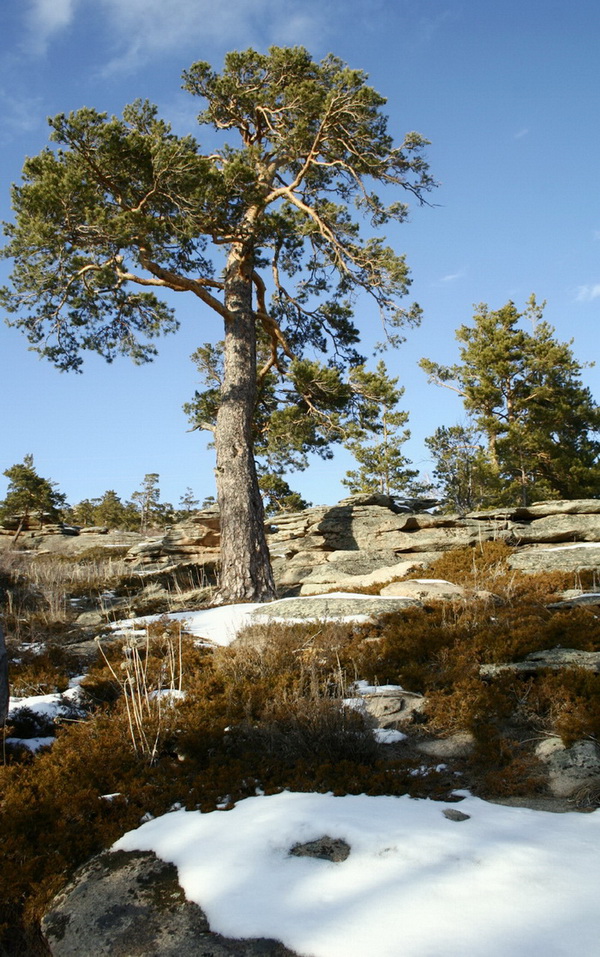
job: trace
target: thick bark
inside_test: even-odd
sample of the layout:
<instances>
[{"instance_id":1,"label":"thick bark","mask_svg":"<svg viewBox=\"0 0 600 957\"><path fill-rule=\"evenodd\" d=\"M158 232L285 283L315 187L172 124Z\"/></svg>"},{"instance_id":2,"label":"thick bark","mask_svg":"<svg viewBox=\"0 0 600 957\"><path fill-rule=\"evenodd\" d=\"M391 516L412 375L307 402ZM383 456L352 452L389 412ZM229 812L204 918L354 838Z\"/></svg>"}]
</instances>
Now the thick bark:
<instances>
[{"instance_id":1,"label":"thick bark","mask_svg":"<svg viewBox=\"0 0 600 957\"><path fill-rule=\"evenodd\" d=\"M256 347L255 324L252 306L252 267L244 260L243 251L235 245L230 252L226 269L225 298L229 318L225 322L224 373L221 400L217 417L215 440L217 457L216 480L221 520L221 579L219 596L222 601L268 601L276 597L275 588L264 529L264 509L259 489L253 453L252 430L256 392Z\"/></svg>"},{"instance_id":2,"label":"thick bark","mask_svg":"<svg viewBox=\"0 0 600 957\"><path fill-rule=\"evenodd\" d=\"M8 658L1 621L0 624L0 725L5 725L9 704Z\"/></svg>"}]
</instances>

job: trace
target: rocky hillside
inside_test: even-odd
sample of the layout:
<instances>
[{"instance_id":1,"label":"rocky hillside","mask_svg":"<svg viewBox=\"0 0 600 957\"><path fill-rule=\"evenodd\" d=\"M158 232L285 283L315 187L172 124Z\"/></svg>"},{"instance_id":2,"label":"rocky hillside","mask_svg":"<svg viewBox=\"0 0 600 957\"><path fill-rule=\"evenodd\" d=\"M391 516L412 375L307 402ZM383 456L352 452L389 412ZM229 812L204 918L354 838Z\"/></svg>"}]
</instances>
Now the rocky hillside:
<instances>
[{"instance_id":1,"label":"rocky hillside","mask_svg":"<svg viewBox=\"0 0 600 957\"><path fill-rule=\"evenodd\" d=\"M477 512L465 516L433 514L400 506L391 498L381 495L352 496L333 506L323 506L281 516L267 524L268 538L276 580L282 594L314 595L331 591L338 585L347 590L351 587L385 586L391 580L425 569L449 549L491 541L501 541L517 549L510 560L511 566L524 572L589 570L600 568L600 500L552 501L519 508ZM127 557L135 568L162 569L185 562L213 567L219 559L219 516L215 509L198 512L189 522L173 527L163 536L133 545Z\"/></svg>"}]
</instances>

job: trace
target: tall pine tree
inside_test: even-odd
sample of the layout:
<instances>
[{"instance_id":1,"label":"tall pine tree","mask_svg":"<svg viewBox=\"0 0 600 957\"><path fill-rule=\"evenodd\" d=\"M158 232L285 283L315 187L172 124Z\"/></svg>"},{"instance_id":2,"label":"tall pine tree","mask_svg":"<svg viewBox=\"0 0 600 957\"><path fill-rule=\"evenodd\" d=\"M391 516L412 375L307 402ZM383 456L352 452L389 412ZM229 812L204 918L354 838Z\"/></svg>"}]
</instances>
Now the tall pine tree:
<instances>
[{"instance_id":1,"label":"tall pine tree","mask_svg":"<svg viewBox=\"0 0 600 957\"><path fill-rule=\"evenodd\" d=\"M274 47L266 54L250 50L228 54L220 74L198 61L184 75L184 88L202 101L199 124L211 128L211 141L204 152L191 136L177 137L148 102L135 102L118 119L88 108L51 120L54 146L25 161L23 183L12 191L16 222L6 227L9 238L6 254L15 260L10 285L0 297L9 314L39 352L63 369L79 369L86 349L110 360L123 353L142 363L155 355L154 337L177 328L173 311L154 293L169 289L197 297L200 316L219 316L224 332L224 370L215 431L217 490L221 515L221 600L268 600L276 595L264 530L264 515L253 454L253 421L258 387L269 370L286 379L292 362L330 354L332 366L356 364L359 334L352 317L356 294L365 292L392 330L419 319L419 307L400 308L399 302L411 283L405 259L385 244L381 227L407 219L406 195L421 201L433 184L423 157L424 138L410 131L397 146L388 132L384 98L367 84L367 76L330 55L315 63L305 49ZM307 401L315 406L326 360L305 366L300 382ZM257 335L268 342L267 363L257 364Z\"/></svg>"},{"instance_id":2,"label":"tall pine tree","mask_svg":"<svg viewBox=\"0 0 600 957\"><path fill-rule=\"evenodd\" d=\"M23 462L12 466L3 473L9 480L6 498L0 504L0 519L4 521L14 521L16 525L15 542L32 515L42 524L59 521L66 504L66 496L58 491L56 483L40 476L35 468L33 456L29 454L24 457Z\"/></svg>"}]
</instances>

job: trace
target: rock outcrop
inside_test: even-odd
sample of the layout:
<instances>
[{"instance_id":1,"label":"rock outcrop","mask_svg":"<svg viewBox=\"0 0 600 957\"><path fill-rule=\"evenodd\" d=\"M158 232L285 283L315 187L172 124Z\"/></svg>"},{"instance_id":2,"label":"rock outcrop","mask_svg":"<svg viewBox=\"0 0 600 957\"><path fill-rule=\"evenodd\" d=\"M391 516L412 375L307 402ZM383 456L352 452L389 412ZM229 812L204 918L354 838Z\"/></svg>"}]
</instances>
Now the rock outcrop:
<instances>
[{"instance_id":1,"label":"rock outcrop","mask_svg":"<svg viewBox=\"0 0 600 957\"><path fill-rule=\"evenodd\" d=\"M567 747L559 737L551 736L541 742L536 749L536 755L547 768L549 789L555 797L576 797L577 803L585 807L583 796L594 788L597 795L600 791L600 747L593 740L580 740ZM590 799L590 806L594 803Z\"/></svg>"},{"instance_id":2,"label":"rock outcrop","mask_svg":"<svg viewBox=\"0 0 600 957\"><path fill-rule=\"evenodd\" d=\"M600 652L591 652L559 647L549 649L537 651L528 655L521 661L502 664L487 664L480 667L480 674L484 677L495 677L503 672L507 671L525 676L533 675L542 670L559 670L565 668L581 668L600 674Z\"/></svg>"},{"instance_id":3,"label":"rock outcrop","mask_svg":"<svg viewBox=\"0 0 600 957\"><path fill-rule=\"evenodd\" d=\"M475 545L489 541L503 541L517 549L509 561L511 567L527 572L546 570L575 571L600 568L600 500L554 501L516 508L474 512L464 517L407 510L407 505L400 507L391 498L382 495L349 497L333 507L323 506L281 516L268 522L267 535L276 580L282 594L321 594L337 588L370 587L374 590L408 574L418 575L439 556L452 548ZM188 561L214 569L219 559L219 517L217 509L199 511L187 522L173 527L162 537L139 543L130 550L128 559L135 567L159 569Z\"/></svg>"},{"instance_id":4,"label":"rock outcrop","mask_svg":"<svg viewBox=\"0 0 600 957\"><path fill-rule=\"evenodd\" d=\"M106 851L92 860L77 873L69 886L52 903L42 922L42 929L52 957L105 957L131 957L135 954L147 957L273 957L294 957L294 953L277 941L265 939L230 939L212 932L201 908L186 899L178 881L176 868L147 852Z\"/></svg>"}]
</instances>

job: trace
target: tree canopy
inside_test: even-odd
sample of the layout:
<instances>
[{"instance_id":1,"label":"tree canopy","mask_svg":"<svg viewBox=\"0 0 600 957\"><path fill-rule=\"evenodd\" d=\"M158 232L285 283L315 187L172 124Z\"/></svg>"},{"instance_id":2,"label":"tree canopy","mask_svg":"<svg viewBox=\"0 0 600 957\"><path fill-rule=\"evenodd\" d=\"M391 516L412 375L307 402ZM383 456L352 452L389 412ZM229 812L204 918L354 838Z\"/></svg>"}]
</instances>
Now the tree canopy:
<instances>
[{"instance_id":1,"label":"tree canopy","mask_svg":"<svg viewBox=\"0 0 600 957\"><path fill-rule=\"evenodd\" d=\"M2 291L0 301L33 347L62 370L80 370L85 351L97 352L110 362L121 353L143 363L156 355L155 337L178 328L174 311L157 293L164 289L190 293L222 319L224 331L224 361L215 434L217 489L221 515L221 589L224 599L266 599L274 594L252 447L257 391L270 373L286 381L308 356L297 383L312 414L317 415L323 366L318 356L330 353L330 369L360 363L358 330L352 316L358 292L371 296L392 338L401 325L419 320L419 307L400 308L411 281L405 259L387 246L379 231L386 223L404 221L408 206L397 198L404 192L421 202L433 185L422 151L426 141L413 131L395 146L382 110L386 100L367 84L366 75L331 55L316 63L303 48L272 47L266 55L252 50L227 54L221 74L199 61L184 73L184 88L204 102L198 123L213 130L210 150L204 151L192 136L176 136L151 103L139 100L124 109L121 119L87 107L50 120L53 145L25 162L22 184L13 188L14 223L5 227L9 240L4 254L15 259L10 286Z\"/></svg>"},{"instance_id":2,"label":"tree canopy","mask_svg":"<svg viewBox=\"0 0 600 957\"><path fill-rule=\"evenodd\" d=\"M544 304L538 304L532 295L521 313L511 301L498 310L490 310L486 304L478 305L472 326L461 326L455 335L460 343L460 362L446 367L427 359L421 360L421 366L436 384L452 388L462 396L465 409L474 425L486 437L486 467L482 473L483 459L478 457L479 475L486 475L488 501L509 503L517 501L526 504L533 499L597 497L600 492L600 408L581 380L583 367L572 354L572 342L562 343L555 338L554 329L542 319ZM531 322L531 331L523 327L523 320Z\"/></svg>"},{"instance_id":3,"label":"tree canopy","mask_svg":"<svg viewBox=\"0 0 600 957\"><path fill-rule=\"evenodd\" d=\"M22 463L15 464L2 473L9 479L6 498L0 503L0 519L16 521L17 527L16 539L31 516L35 514L42 525L48 522L58 521L66 504L66 496L58 490L56 483L39 475L35 467L33 456L28 453Z\"/></svg>"},{"instance_id":4,"label":"tree canopy","mask_svg":"<svg viewBox=\"0 0 600 957\"><path fill-rule=\"evenodd\" d=\"M402 453L402 444L410 438L410 431L404 427L409 419L408 413L397 409L405 390L398 388L398 379L389 376L384 362L380 360L374 372L369 371L363 366L357 367L353 372L354 387L363 399L355 426L345 444L352 453L358 465L357 469L349 470L342 482L352 493L367 492L379 492L389 495L407 494L409 485L418 475L417 471L409 467L411 463Z\"/></svg>"}]
</instances>

